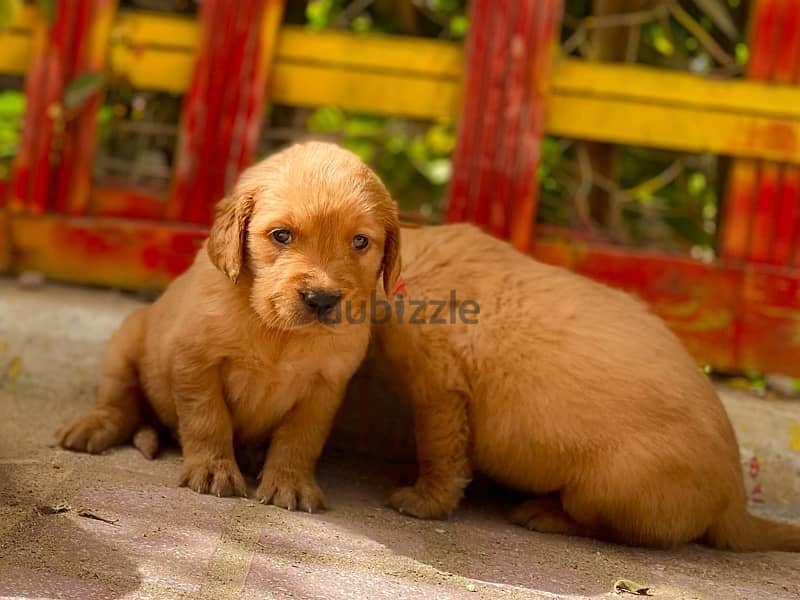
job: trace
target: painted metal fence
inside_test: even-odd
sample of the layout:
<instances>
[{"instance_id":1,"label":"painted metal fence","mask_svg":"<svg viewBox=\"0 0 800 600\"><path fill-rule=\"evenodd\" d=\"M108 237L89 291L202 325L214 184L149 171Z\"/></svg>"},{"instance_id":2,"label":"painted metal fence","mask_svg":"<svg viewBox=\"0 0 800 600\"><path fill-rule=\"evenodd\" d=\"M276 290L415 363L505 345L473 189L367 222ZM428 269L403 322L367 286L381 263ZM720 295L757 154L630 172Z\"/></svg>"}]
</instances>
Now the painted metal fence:
<instances>
[{"instance_id":1,"label":"painted metal fence","mask_svg":"<svg viewBox=\"0 0 800 600\"><path fill-rule=\"evenodd\" d=\"M750 64L746 79L724 81L639 66L588 62L557 57L553 43L562 10L559 0L473 0L468 44L413 38L365 36L281 26L283 3L278 0L204 0L198 19L118 10L114 0L57 0L54 21L28 4L12 27L0 33L0 74L24 74L27 104L22 142L9 179L0 180L0 267L6 271L39 270L57 279L130 288L158 288L186 268L206 231L212 207L242 168L254 159L265 101L307 107L337 105L350 110L460 123L446 219L474 221L528 253L639 294L670 324L700 361L722 368L751 368L800 374L800 88L800 0L759 0L752 3ZM535 172L544 133L579 139L735 156L721 228L721 257L713 262L582 241L571 231L535 226L536 200ZM185 94L172 185L161 193L109 186L91 180L102 89L72 110L64 95L70 82L94 73L124 80L139 88Z\"/></svg>"}]
</instances>

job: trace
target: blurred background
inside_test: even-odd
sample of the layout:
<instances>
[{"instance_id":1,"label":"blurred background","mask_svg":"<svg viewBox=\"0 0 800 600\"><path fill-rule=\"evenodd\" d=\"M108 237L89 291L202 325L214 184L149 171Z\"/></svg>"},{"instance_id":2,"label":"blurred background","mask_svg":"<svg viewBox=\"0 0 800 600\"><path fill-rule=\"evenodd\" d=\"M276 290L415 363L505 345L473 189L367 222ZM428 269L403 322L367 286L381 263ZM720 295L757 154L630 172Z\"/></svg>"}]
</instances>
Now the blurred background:
<instances>
[{"instance_id":1,"label":"blurred background","mask_svg":"<svg viewBox=\"0 0 800 600\"><path fill-rule=\"evenodd\" d=\"M763 385L762 373L800 374L800 170L800 91L800 2L793 0L554 0L510 2L426 0L197 1L193 0L0 0L0 174L6 271L37 271L58 279L133 289L158 289L187 265L209 221L212 207L246 164L294 141L320 137L344 144L375 168L395 196L408 223L472 221L534 255L638 294L666 319L700 361L722 372L745 373L748 384Z\"/></svg>"}]
</instances>

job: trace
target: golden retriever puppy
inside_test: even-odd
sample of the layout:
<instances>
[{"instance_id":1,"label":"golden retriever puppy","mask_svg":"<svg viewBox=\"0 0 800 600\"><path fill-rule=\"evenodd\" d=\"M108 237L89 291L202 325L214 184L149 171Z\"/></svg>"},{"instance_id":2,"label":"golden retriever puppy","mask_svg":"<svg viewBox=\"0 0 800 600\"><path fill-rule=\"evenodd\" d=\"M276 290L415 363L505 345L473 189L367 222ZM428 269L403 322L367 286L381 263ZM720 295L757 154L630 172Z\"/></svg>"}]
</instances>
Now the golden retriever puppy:
<instances>
[{"instance_id":1,"label":"golden retriever puppy","mask_svg":"<svg viewBox=\"0 0 800 600\"><path fill-rule=\"evenodd\" d=\"M728 550L800 550L800 527L748 515L737 442L731 424L711 384L666 326L633 297L557 267L541 264L470 226L455 225L402 231L405 300L392 299L393 320L375 327L376 343L391 365L407 383L414 411L419 473L415 485L395 491L389 502L401 512L423 518L442 517L455 509L474 469L506 485L537 496L512 511L512 521L535 531L590 536L633 545L664 547L695 540Z\"/></svg>"},{"instance_id":2,"label":"golden retriever puppy","mask_svg":"<svg viewBox=\"0 0 800 600\"><path fill-rule=\"evenodd\" d=\"M157 444L151 422L166 426L178 439L183 449L182 483L199 492L224 496L246 494L245 482L234 457L234 446L256 446L271 438L256 497L265 503L311 511L325 505L314 476L315 466L347 384L366 352L371 324L358 312L375 290L382 272L383 286L390 287L399 269L397 208L378 177L353 154L334 145L319 142L292 146L247 169L240 177L232 194L219 203L208 241L186 273L177 278L154 304L130 314L111 340L103 363L96 406L86 415L62 428L59 441L64 448L95 453L131 440L147 454L153 454ZM344 305L351 314L342 315Z\"/></svg>"}]
</instances>

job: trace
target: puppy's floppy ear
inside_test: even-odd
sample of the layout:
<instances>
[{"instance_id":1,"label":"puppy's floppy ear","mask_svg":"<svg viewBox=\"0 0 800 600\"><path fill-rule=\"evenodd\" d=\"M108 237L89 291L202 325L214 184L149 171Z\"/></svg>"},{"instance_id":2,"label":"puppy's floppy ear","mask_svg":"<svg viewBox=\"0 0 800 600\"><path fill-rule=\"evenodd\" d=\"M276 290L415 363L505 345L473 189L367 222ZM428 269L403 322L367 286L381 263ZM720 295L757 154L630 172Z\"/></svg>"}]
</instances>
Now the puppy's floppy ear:
<instances>
[{"instance_id":1,"label":"puppy's floppy ear","mask_svg":"<svg viewBox=\"0 0 800 600\"><path fill-rule=\"evenodd\" d=\"M401 269L400 240L400 232L399 221L396 209L393 209L387 218L386 225L384 248L382 263L382 275L384 291L387 295L391 294L393 288L400 275Z\"/></svg>"},{"instance_id":2,"label":"puppy's floppy ear","mask_svg":"<svg viewBox=\"0 0 800 600\"><path fill-rule=\"evenodd\" d=\"M236 283L243 268L247 229L247 225L255 203L253 194L235 194L220 200L215 209L215 218L211 228L207 245L207 251L212 263L232 281Z\"/></svg>"}]
</instances>

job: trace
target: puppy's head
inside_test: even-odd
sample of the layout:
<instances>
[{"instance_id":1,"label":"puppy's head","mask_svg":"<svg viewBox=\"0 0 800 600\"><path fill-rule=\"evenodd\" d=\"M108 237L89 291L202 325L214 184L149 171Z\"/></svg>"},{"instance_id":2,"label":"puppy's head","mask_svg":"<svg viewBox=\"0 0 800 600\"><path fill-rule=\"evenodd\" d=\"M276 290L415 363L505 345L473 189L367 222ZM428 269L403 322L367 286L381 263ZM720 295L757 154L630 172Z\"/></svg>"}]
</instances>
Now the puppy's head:
<instances>
[{"instance_id":1,"label":"puppy's head","mask_svg":"<svg viewBox=\"0 0 800 600\"><path fill-rule=\"evenodd\" d=\"M400 272L399 227L396 206L378 177L355 155L333 144L312 142L292 146L265 159L242 173L232 194L218 204L207 247L212 263L235 283L247 276L252 307L267 325L284 330L315 323L330 324L346 317L348 307L353 318L368 299L381 275L384 288L389 292Z\"/></svg>"}]
</instances>

